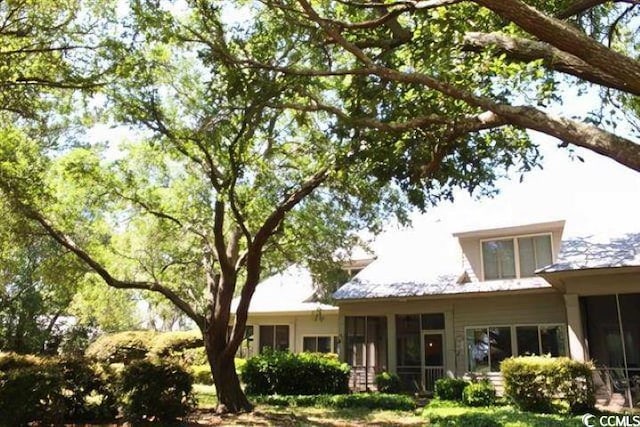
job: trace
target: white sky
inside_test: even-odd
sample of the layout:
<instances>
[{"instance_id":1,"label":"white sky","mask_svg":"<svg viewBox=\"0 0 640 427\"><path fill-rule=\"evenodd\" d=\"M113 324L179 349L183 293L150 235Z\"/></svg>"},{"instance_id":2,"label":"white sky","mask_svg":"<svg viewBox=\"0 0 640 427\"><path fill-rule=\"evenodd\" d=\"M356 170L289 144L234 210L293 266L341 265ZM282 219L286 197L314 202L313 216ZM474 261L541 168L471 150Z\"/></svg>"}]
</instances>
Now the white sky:
<instances>
[{"instance_id":1,"label":"white sky","mask_svg":"<svg viewBox=\"0 0 640 427\"><path fill-rule=\"evenodd\" d=\"M455 202L443 203L422 215L414 215L412 229L401 229L391 226L373 242L372 247L378 257L411 260L415 262L428 262L443 273L455 271L460 266L461 254L456 240L450 235L454 232L566 219L564 237L580 235L603 234L621 234L640 231L640 174L604 157L583 149L575 150L586 161L571 160L566 150L558 149L556 140L541 134L533 134L534 141L539 143L544 157L542 170L536 170L524 175L524 181L520 184L518 175L499 181L500 195L490 199L473 200L466 192L458 192Z\"/></svg>"}]
</instances>

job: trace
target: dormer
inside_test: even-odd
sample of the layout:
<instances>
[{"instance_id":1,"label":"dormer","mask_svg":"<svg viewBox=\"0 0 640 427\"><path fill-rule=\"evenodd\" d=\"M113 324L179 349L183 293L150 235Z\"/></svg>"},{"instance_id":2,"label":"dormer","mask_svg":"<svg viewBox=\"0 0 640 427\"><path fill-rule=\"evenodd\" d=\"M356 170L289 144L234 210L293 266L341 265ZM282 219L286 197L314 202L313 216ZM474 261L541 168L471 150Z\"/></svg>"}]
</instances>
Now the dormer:
<instances>
[{"instance_id":1,"label":"dormer","mask_svg":"<svg viewBox=\"0 0 640 427\"><path fill-rule=\"evenodd\" d=\"M535 271L555 262L560 249L562 235L565 221L553 221L532 224L477 230L454 233L453 236L458 239L463 255L465 281L480 281L517 279L535 276Z\"/></svg>"}]
</instances>

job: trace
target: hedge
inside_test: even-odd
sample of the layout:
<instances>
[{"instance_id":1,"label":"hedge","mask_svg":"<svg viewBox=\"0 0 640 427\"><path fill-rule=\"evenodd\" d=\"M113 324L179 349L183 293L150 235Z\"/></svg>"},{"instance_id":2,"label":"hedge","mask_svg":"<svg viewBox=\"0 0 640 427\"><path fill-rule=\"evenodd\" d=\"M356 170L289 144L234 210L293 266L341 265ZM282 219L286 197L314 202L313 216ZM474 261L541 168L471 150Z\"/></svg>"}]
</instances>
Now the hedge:
<instances>
[{"instance_id":1,"label":"hedge","mask_svg":"<svg viewBox=\"0 0 640 427\"><path fill-rule=\"evenodd\" d=\"M45 423L59 423L63 421L100 421L113 419L117 413L114 391L110 386L113 382L104 368L90 363L86 360L49 358L26 355L6 354L0 356L0 420L10 420L17 425L38 421Z\"/></svg>"},{"instance_id":2,"label":"hedge","mask_svg":"<svg viewBox=\"0 0 640 427\"><path fill-rule=\"evenodd\" d=\"M501 371L504 378L505 394L515 405L524 410L539 412L547 412L553 409L553 398L562 398L569 406L570 413L583 413L592 409L595 403L595 394L592 373L593 367L591 363L578 362L565 357L556 358L536 356L505 359L501 364Z\"/></svg>"},{"instance_id":3,"label":"hedge","mask_svg":"<svg viewBox=\"0 0 640 427\"><path fill-rule=\"evenodd\" d=\"M474 407L483 406L490 406L494 404L496 399L496 392L494 386L487 381L482 381L475 383L471 383L465 386L462 393L462 401L465 405Z\"/></svg>"},{"instance_id":4,"label":"hedge","mask_svg":"<svg viewBox=\"0 0 640 427\"><path fill-rule=\"evenodd\" d=\"M385 372L381 372L375 376L375 382L377 390L382 393L399 393L401 390L401 384L400 379L397 374Z\"/></svg>"},{"instance_id":5,"label":"hedge","mask_svg":"<svg viewBox=\"0 0 640 427\"><path fill-rule=\"evenodd\" d=\"M273 394L292 395L338 394L349 393L348 384L350 369L346 363L342 363L334 356L317 353L307 353L293 354L288 352L269 351L249 359L241 370L241 379L247 385L245 390L248 394L259 395L269 395Z\"/></svg>"},{"instance_id":6,"label":"hedge","mask_svg":"<svg viewBox=\"0 0 640 427\"><path fill-rule=\"evenodd\" d=\"M109 363L122 363L129 364L131 361L144 359L151 348L157 333L153 331L127 331L118 333L100 336L97 340L90 344L85 352L86 357L99 361Z\"/></svg>"},{"instance_id":7,"label":"hedge","mask_svg":"<svg viewBox=\"0 0 640 427\"><path fill-rule=\"evenodd\" d=\"M437 380L436 379L434 393L438 399L443 400L462 401L463 390L470 382L460 378L442 378Z\"/></svg>"},{"instance_id":8,"label":"hedge","mask_svg":"<svg viewBox=\"0 0 640 427\"><path fill-rule=\"evenodd\" d=\"M134 362L125 367L121 374L118 386L120 401L125 417L130 421L172 421L187 414L195 406L195 400L192 393L193 380L190 374L179 365L163 362L154 363L146 360Z\"/></svg>"},{"instance_id":9,"label":"hedge","mask_svg":"<svg viewBox=\"0 0 640 427\"><path fill-rule=\"evenodd\" d=\"M276 406L291 407L317 407L343 409L350 408L382 409L389 410L403 410L407 411L414 410L417 406L415 401L411 396L394 394L376 393L356 393L354 394L324 395L281 395L259 396L252 396L252 401L258 404L264 404Z\"/></svg>"},{"instance_id":10,"label":"hedge","mask_svg":"<svg viewBox=\"0 0 640 427\"><path fill-rule=\"evenodd\" d=\"M186 350L201 347L203 346L202 333L197 330L193 330L189 331L179 331L159 333L153 337L149 354L156 357L165 357L177 353L181 353Z\"/></svg>"}]
</instances>

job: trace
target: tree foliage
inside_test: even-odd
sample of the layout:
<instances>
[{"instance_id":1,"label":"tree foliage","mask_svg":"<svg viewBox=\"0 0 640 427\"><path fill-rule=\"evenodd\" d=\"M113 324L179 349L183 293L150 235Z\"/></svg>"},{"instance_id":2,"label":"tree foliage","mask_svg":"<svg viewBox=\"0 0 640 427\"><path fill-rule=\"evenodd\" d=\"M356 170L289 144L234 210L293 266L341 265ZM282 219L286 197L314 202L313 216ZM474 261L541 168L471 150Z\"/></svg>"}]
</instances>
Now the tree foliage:
<instances>
[{"instance_id":1,"label":"tree foliage","mask_svg":"<svg viewBox=\"0 0 640 427\"><path fill-rule=\"evenodd\" d=\"M348 254L362 228L377 231L389 217L405 223L410 206L425 209L463 187L477 195L493 194L495 181L509 170L526 171L540 164L539 154L525 130L535 130L559 138L562 145L583 146L640 171L640 145L600 119L614 116L558 117L549 108L562 99L561 79L603 89L601 107L618 106L631 117L636 113L640 81L634 28L637 6L578 1L524 2L517 0L450 0L387 2L280 0L212 2L196 0L179 3L138 0L118 3L96 2L2 2L0 12L20 30L0 29L0 35L9 47L0 77L8 89L0 107L0 192L14 217L36 226L108 286L142 296L155 295L149 306L162 310L157 298L165 298L200 328L222 410L238 411L250 408L233 368L233 356L243 339L250 301L261 277L294 262L305 263L320 281L336 274L336 253ZM76 128L87 126L87 117L130 128L129 141L83 141ZM84 298L99 299L102 292L86 281L79 293ZM234 313L230 312L233 295L240 297ZM98 314L77 310L82 317Z\"/></svg>"}]
</instances>

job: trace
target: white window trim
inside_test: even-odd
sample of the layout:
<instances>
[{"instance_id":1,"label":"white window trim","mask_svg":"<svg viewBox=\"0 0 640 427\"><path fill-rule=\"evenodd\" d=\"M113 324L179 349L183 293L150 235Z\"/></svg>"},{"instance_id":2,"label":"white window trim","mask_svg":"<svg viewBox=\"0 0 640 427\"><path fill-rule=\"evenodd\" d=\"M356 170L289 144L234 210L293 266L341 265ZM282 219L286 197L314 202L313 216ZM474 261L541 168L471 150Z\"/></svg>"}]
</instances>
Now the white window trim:
<instances>
[{"instance_id":1,"label":"white window trim","mask_svg":"<svg viewBox=\"0 0 640 427\"><path fill-rule=\"evenodd\" d=\"M522 234L480 239L479 243L480 259L480 264L482 275L482 281L493 280L513 280L511 279L485 279L484 263L483 242L496 241L509 240L513 240L515 271L516 279L522 278L520 272L520 263L518 239L521 238L525 238L541 236L549 236L550 240L551 254L552 263L555 259L555 253L553 241L553 232L545 232L541 233Z\"/></svg>"},{"instance_id":2,"label":"white window trim","mask_svg":"<svg viewBox=\"0 0 640 427\"><path fill-rule=\"evenodd\" d=\"M564 349L565 357L569 357L568 339L567 328L567 324L563 323L519 323L517 324L494 324L487 326L483 325L473 326L468 326L464 327L464 349L466 369L469 372L474 372L469 370L470 366L469 351L467 340L467 331L474 329L505 328L510 328L512 357L518 357L517 344L516 327L523 326L538 326L538 338L539 348L542 347L541 342L540 327L549 327L560 326L564 337ZM489 364L489 369L491 369L491 364L490 353L488 360ZM487 372L500 372L490 370Z\"/></svg>"}]
</instances>

